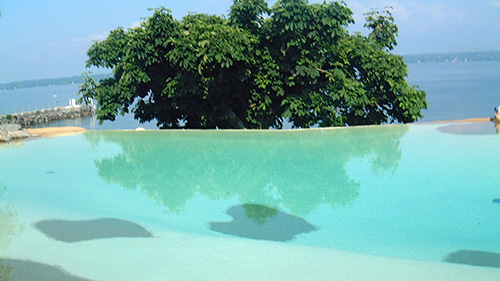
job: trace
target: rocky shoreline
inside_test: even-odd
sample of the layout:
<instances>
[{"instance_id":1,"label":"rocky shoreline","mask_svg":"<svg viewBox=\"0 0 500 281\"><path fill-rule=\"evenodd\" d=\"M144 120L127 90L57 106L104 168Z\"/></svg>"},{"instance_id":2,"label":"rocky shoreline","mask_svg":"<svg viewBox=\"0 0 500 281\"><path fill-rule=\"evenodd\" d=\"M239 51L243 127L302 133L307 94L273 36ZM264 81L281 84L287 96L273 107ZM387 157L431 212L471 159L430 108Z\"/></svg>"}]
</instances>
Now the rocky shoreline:
<instances>
[{"instance_id":1,"label":"rocky shoreline","mask_svg":"<svg viewBox=\"0 0 500 281\"><path fill-rule=\"evenodd\" d=\"M69 106L59 107L34 111L26 112L9 115L0 116L0 125L5 124L18 124L22 126L22 128L27 128L31 127L35 125L47 123L59 120L79 118L84 117L91 116L93 107L90 105L78 105L74 106Z\"/></svg>"},{"instance_id":2,"label":"rocky shoreline","mask_svg":"<svg viewBox=\"0 0 500 281\"><path fill-rule=\"evenodd\" d=\"M25 130L23 130L21 125L17 124L2 124L4 125L0 125L0 143L11 142L9 141L16 140L25 139L31 137L31 133Z\"/></svg>"},{"instance_id":3,"label":"rocky shoreline","mask_svg":"<svg viewBox=\"0 0 500 281\"><path fill-rule=\"evenodd\" d=\"M75 105L73 106L67 106L28 112L26 112L9 115L0 116L0 143L2 143L29 138L33 136L39 136L39 129L23 129L25 128L29 128L35 125L47 123L58 120L71 119L91 116L92 114L93 107L89 105ZM52 130L48 133L44 131L44 134L59 134L60 132ZM81 128L77 129L79 130L66 128L66 130L75 131L80 131Z\"/></svg>"}]
</instances>

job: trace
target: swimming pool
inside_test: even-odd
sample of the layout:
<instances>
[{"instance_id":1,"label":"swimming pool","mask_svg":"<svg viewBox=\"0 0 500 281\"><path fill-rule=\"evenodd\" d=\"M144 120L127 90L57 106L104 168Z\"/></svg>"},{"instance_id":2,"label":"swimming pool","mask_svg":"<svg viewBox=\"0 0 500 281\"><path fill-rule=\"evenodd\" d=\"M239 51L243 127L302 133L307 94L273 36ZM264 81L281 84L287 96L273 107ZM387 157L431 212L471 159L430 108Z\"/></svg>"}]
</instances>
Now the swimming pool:
<instances>
[{"instance_id":1,"label":"swimming pool","mask_svg":"<svg viewBox=\"0 0 500 281\"><path fill-rule=\"evenodd\" d=\"M339 280L498 280L500 248L500 186L500 138L490 123L428 124L281 131L89 131L80 135L36 140L0 146L0 274L15 276L41 271L70 280L332 280L332 276Z\"/></svg>"}]
</instances>

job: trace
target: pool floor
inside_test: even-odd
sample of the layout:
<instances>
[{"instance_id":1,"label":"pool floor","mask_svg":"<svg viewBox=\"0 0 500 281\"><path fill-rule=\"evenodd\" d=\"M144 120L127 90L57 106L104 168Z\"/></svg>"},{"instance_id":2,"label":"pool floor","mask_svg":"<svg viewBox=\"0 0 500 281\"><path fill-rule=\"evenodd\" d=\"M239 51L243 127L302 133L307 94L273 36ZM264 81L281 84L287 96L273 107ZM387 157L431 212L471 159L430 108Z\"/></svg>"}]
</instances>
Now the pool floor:
<instances>
[{"instance_id":1,"label":"pool floor","mask_svg":"<svg viewBox=\"0 0 500 281\"><path fill-rule=\"evenodd\" d=\"M499 176L495 159L500 159L499 136L495 134L456 134L457 130L442 129L454 124L428 124L289 131L90 131L80 135L42 139L0 146L0 280L31 280L97 280L497 280L500 275L500 231Z\"/></svg>"}]
</instances>

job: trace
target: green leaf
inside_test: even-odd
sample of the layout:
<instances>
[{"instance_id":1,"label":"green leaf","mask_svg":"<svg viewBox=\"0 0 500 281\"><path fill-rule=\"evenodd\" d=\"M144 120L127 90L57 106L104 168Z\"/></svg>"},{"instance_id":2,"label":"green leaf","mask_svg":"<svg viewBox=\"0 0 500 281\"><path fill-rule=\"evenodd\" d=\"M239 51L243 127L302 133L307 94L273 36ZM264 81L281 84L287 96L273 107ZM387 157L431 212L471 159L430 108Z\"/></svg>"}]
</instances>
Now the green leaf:
<instances>
[{"instance_id":1,"label":"green leaf","mask_svg":"<svg viewBox=\"0 0 500 281\"><path fill-rule=\"evenodd\" d=\"M96 42L89 48L87 65L113 69L114 77L97 82L89 79L80 88L81 97L98 99L97 115L100 120L113 120L117 114L132 111L139 121L156 120L161 128L257 128L282 127L284 118L290 120L293 127L380 124L390 121L412 122L422 117L421 110L428 106L425 92L409 85L406 80L408 69L401 57L390 53L396 44L397 27L390 11L382 12L372 11L366 15L366 27L372 31L367 37L359 33L349 34L347 26L354 22L351 11L345 3L329 2L310 4L305 0L278 0L271 9L264 0L234 0L228 18L204 14L190 14L179 20L173 18L171 11L161 7L153 10L152 15L141 23L141 28L112 30L105 40Z\"/></svg>"}]
</instances>

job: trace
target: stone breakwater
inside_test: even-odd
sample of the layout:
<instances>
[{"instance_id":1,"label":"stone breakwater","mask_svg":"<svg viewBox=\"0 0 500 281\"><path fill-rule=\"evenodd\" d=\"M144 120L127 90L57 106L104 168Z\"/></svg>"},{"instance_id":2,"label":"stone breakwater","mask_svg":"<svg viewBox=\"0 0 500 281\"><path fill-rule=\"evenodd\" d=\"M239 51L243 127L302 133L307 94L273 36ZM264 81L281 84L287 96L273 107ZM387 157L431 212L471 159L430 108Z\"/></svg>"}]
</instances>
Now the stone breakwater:
<instances>
[{"instance_id":1,"label":"stone breakwater","mask_svg":"<svg viewBox=\"0 0 500 281\"><path fill-rule=\"evenodd\" d=\"M58 120L71 119L84 117L91 116L93 107L89 105L78 105L74 106L70 106L58 107L54 108L35 111L26 112L9 115L0 116L0 125L5 124L19 124L24 128L28 128L35 125L40 124L47 123Z\"/></svg>"}]
</instances>

